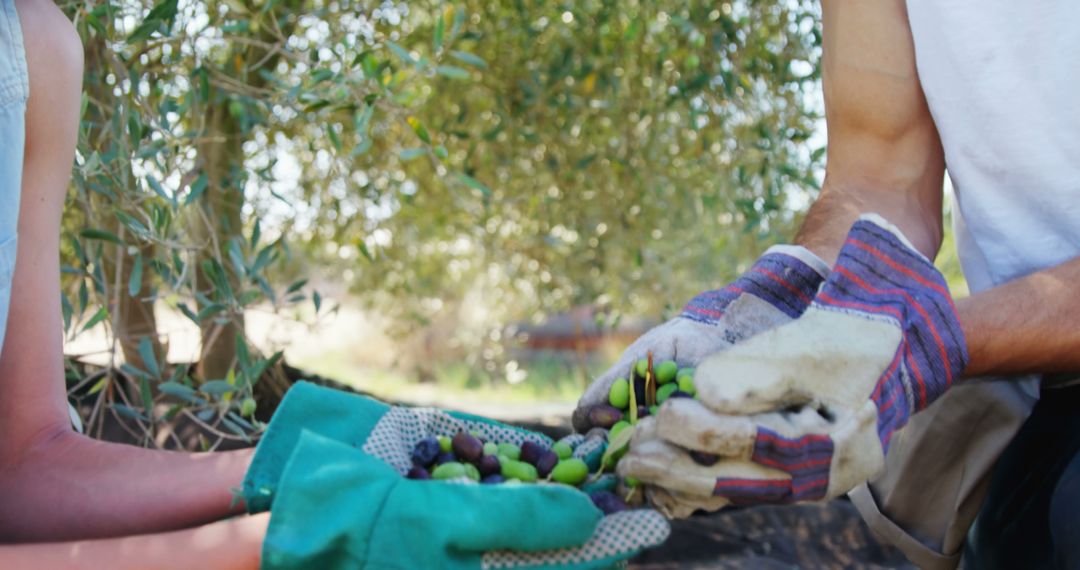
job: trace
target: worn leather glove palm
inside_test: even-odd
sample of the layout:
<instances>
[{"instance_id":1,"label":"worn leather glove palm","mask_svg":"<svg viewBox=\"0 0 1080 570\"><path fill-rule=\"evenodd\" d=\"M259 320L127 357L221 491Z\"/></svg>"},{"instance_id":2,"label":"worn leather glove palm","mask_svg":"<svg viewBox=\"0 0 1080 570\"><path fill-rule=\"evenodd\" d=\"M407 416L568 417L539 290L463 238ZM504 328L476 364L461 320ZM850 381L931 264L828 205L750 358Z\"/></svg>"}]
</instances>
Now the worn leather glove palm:
<instances>
[{"instance_id":1,"label":"worn leather glove palm","mask_svg":"<svg viewBox=\"0 0 1080 570\"><path fill-rule=\"evenodd\" d=\"M693 298L679 316L650 330L634 342L624 353L618 362L592 383L580 400L573 415L573 425L578 432L589 430L588 412L593 406L606 403L612 383L620 377L626 377L634 363L651 352L655 361L674 360L682 367L694 367L705 358L747 338L796 318L806 310L828 272L828 266L807 249L797 246L782 245L770 248L746 273L724 288L703 293Z\"/></svg>"},{"instance_id":2,"label":"worn leather glove palm","mask_svg":"<svg viewBox=\"0 0 1080 570\"><path fill-rule=\"evenodd\" d=\"M960 376L967 362L966 344L947 285L930 261L916 251L896 228L874 215L862 217L852 228L832 272L811 306L800 318L762 334L704 361L694 375L700 401L682 399L665 402L656 418L639 427L627 456L619 463L619 474L636 477L679 497L700 497L714 508L726 503L790 502L827 499L841 495L881 472L891 436L906 424L910 415L928 406ZM685 449L721 456L717 463L705 466L691 460Z\"/></svg>"}]
</instances>

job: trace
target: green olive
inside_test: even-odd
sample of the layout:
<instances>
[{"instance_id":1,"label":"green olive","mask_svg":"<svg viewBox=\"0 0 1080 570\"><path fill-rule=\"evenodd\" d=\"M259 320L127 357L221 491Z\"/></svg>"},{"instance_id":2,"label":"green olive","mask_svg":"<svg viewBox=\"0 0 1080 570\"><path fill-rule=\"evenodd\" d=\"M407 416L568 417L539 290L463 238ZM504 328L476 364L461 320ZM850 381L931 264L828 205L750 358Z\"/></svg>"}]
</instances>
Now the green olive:
<instances>
[{"instance_id":1,"label":"green olive","mask_svg":"<svg viewBox=\"0 0 1080 570\"><path fill-rule=\"evenodd\" d=\"M645 378L647 374L648 368L648 359L641 359L636 362L635 367L635 371L638 377Z\"/></svg>"},{"instance_id":2,"label":"green olive","mask_svg":"<svg viewBox=\"0 0 1080 570\"><path fill-rule=\"evenodd\" d=\"M432 478L440 480L460 478L468 476L467 473L466 465L456 462L449 462L438 466L431 474Z\"/></svg>"},{"instance_id":3,"label":"green olive","mask_svg":"<svg viewBox=\"0 0 1080 570\"><path fill-rule=\"evenodd\" d=\"M483 444L483 455L498 455L498 445L492 442L488 442Z\"/></svg>"},{"instance_id":4,"label":"green olive","mask_svg":"<svg viewBox=\"0 0 1080 570\"><path fill-rule=\"evenodd\" d=\"M537 480L538 475L535 467L525 462L513 460L504 460L502 464L501 474L508 479L516 479L525 482L532 482Z\"/></svg>"},{"instance_id":5,"label":"green olive","mask_svg":"<svg viewBox=\"0 0 1080 570\"><path fill-rule=\"evenodd\" d=\"M627 379L623 378L617 378L612 384L609 391L609 403L614 407L621 410L626 409L629 404L629 383Z\"/></svg>"},{"instance_id":6,"label":"green olive","mask_svg":"<svg viewBox=\"0 0 1080 570\"><path fill-rule=\"evenodd\" d=\"M575 486L580 484L585 481L588 476L588 467L583 460L576 458L571 458L559 462L554 468L551 473L551 478L556 481L562 483Z\"/></svg>"},{"instance_id":7,"label":"green olive","mask_svg":"<svg viewBox=\"0 0 1080 570\"><path fill-rule=\"evenodd\" d=\"M673 361L667 360L669 361L664 361L654 368L656 379L659 384L665 384L670 382L675 379L678 371L678 365Z\"/></svg>"},{"instance_id":8,"label":"green olive","mask_svg":"<svg viewBox=\"0 0 1080 570\"><path fill-rule=\"evenodd\" d=\"M520 448L516 445L509 443L501 443L497 445L498 455L506 457L513 460L518 460L520 457Z\"/></svg>"},{"instance_id":9,"label":"green olive","mask_svg":"<svg viewBox=\"0 0 1080 570\"><path fill-rule=\"evenodd\" d=\"M569 458L572 456L573 450L570 445L563 441L559 441L553 445L552 449L558 456L560 460Z\"/></svg>"},{"instance_id":10,"label":"green olive","mask_svg":"<svg viewBox=\"0 0 1080 570\"><path fill-rule=\"evenodd\" d=\"M464 464L465 475L474 481L480 481L480 475L479 471L475 465L469 464Z\"/></svg>"},{"instance_id":11,"label":"green olive","mask_svg":"<svg viewBox=\"0 0 1080 570\"><path fill-rule=\"evenodd\" d=\"M656 400L658 404L661 404L667 400L673 392L679 389L679 385L676 383L669 383L661 386L657 389L656 396ZM654 414L656 412L650 412Z\"/></svg>"},{"instance_id":12,"label":"green olive","mask_svg":"<svg viewBox=\"0 0 1080 570\"><path fill-rule=\"evenodd\" d=\"M452 439L447 436L440 435L438 438L440 449L443 453L452 452Z\"/></svg>"},{"instance_id":13,"label":"green olive","mask_svg":"<svg viewBox=\"0 0 1080 570\"><path fill-rule=\"evenodd\" d=\"M678 379L678 389L691 395L696 395L696 390L693 378L692 376L680 376Z\"/></svg>"},{"instance_id":14,"label":"green olive","mask_svg":"<svg viewBox=\"0 0 1080 570\"><path fill-rule=\"evenodd\" d=\"M615 439L619 432L626 428L630 426L629 422L625 420L621 420L612 426L609 431L608 437L609 441Z\"/></svg>"}]
</instances>

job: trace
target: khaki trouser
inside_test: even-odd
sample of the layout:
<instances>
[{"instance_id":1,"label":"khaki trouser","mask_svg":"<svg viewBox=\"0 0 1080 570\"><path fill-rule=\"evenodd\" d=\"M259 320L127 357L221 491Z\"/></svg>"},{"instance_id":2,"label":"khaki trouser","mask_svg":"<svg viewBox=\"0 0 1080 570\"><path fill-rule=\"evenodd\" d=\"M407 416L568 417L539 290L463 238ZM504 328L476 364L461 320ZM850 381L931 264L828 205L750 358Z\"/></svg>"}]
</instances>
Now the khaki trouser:
<instances>
[{"instance_id":1,"label":"khaki trouser","mask_svg":"<svg viewBox=\"0 0 1080 570\"><path fill-rule=\"evenodd\" d=\"M1029 415L1038 397L1038 376L1022 378L969 380L955 386L928 408L912 417L910 423L891 440L884 473L879 478L852 491L850 497L864 519L878 536L901 549L911 562L924 569L951 570L958 565L967 533L981 506L997 459Z\"/></svg>"}]
</instances>

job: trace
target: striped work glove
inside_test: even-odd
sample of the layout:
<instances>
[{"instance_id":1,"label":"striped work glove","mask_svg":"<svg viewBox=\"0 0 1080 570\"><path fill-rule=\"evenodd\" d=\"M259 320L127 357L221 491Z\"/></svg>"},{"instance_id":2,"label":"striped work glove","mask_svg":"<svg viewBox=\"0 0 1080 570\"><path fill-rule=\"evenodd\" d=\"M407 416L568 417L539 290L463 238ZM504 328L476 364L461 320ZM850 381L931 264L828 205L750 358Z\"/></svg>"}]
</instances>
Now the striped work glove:
<instances>
[{"instance_id":1,"label":"striped work glove","mask_svg":"<svg viewBox=\"0 0 1080 570\"><path fill-rule=\"evenodd\" d=\"M685 399L670 400L639 426L628 454L619 464L620 475L632 476L675 496L708 498L712 506L729 502L740 504L823 500L841 495L881 472L892 435L906 424L910 416L932 403L962 374L968 359L966 344L947 285L932 263L915 250L896 228L876 215L867 215L854 224L831 273L810 307L800 318L759 335L702 362L694 377L700 401ZM699 461L691 460L685 450L696 450Z\"/></svg>"}]
</instances>

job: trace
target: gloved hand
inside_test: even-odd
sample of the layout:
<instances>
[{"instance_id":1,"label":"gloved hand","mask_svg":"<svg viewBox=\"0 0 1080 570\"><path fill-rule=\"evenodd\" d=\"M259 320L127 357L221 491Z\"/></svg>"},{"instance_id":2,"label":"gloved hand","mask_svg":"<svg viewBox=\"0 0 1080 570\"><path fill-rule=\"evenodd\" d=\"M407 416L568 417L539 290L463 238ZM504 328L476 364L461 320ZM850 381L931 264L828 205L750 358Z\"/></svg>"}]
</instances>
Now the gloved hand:
<instances>
[{"instance_id":1,"label":"gloved hand","mask_svg":"<svg viewBox=\"0 0 1080 570\"><path fill-rule=\"evenodd\" d=\"M629 453L619 463L619 472L683 496L711 497L714 505L727 499L734 503L787 502L828 499L845 493L881 472L891 436L906 424L910 415L928 406L962 374L968 359L965 341L946 282L930 261L916 251L897 229L876 215L867 215L853 225L832 272L811 306L800 318L751 339L704 361L696 370L695 383L700 401L686 399L670 400L661 407L652 426L639 427ZM721 457L711 466L691 461L686 449Z\"/></svg>"},{"instance_id":2,"label":"gloved hand","mask_svg":"<svg viewBox=\"0 0 1080 570\"><path fill-rule=\"evenodd\" d=\"M240 490L248 513L255 513L269 510L286 463L292 454L302 431L308 431L356 447L362 447L372 441L372 433L384 416L408 418L406 441L395 441L398 446L394 456L386 456L386 449L366 449L369 453L392 461L404 474L411 465L409 455L413 446L420 439L415 430L454 436L459 427L466 426L469 431L496 432L508 442L530 439L551 447L551 438L470 414L415 408L397 408L360 395L298 381L286 394L271 420L259 443ZM596 464L603 452L603 440L587 440L579 435L567 437L565 441L575 449L575 455ZM380 433L393 433L383 423Z\"/></svg>"},{"instance_id":3,"label":"gloved hand","mask_svg":"<svg viewBox=\"0 0 1080 570\"><path fill-rule=\"evenodd\" d=\"M377 404L385 409L390 407L359 395L320 386L306 382L297 382L287 392L257 446L254 457L244 479L241 491L247 511L253 513L269 510L286 462L292 454L303 429L354 446L360 445L367 437L378 418L370 413L370 407Z\"/></svg>"},{"instance_id":4,"label":"gloved hand","mask_svg":"<svg viewBox=\"0 0 1080 570\"><path fill-rule=\"evenodd\" d=\"M790 321L803 313L810 303L828 272L828 265L810 251L799 246L782 245L770 248L746 273L724 288L703 293L693 298L680 315L650 330L634 342L624 353L618 362L592 383L581 398L573 415L573 428L583 433L589 430L588 412L594 406L607 403L611 386L619 377L627 377L634 363L652 353L655 362L672 359L681 367L694 367L705 358L747 338Z\"/></svg>"},{"instance_id":5,"label":"gloved hand","mask_svg":"<svg viewBox=\"0 0 1080 570\"><path fill-rule=\"evenodd\" d=\"M365 436L352 446L302 430L275 489L270 526L264 545L263 567L269 569L310 568L543 568L605 568L665 539L670 530L662 515L652 510L627 511L601 518L586 494L570 487L554 484L521 484L481 485L468 481L412 481L402 475L412 466L411 453L417 441L430 435L451 435L462 429L478 433L487 440L520 444L528 440L550 445L551 441L544 436L471 416L456 417L438 410L393 407L362 398L351 419L359 420ZM585 459L603 452L603 443L579 435L563 440L571 445L574 455Z\"/></svg>"}]
</instances>

